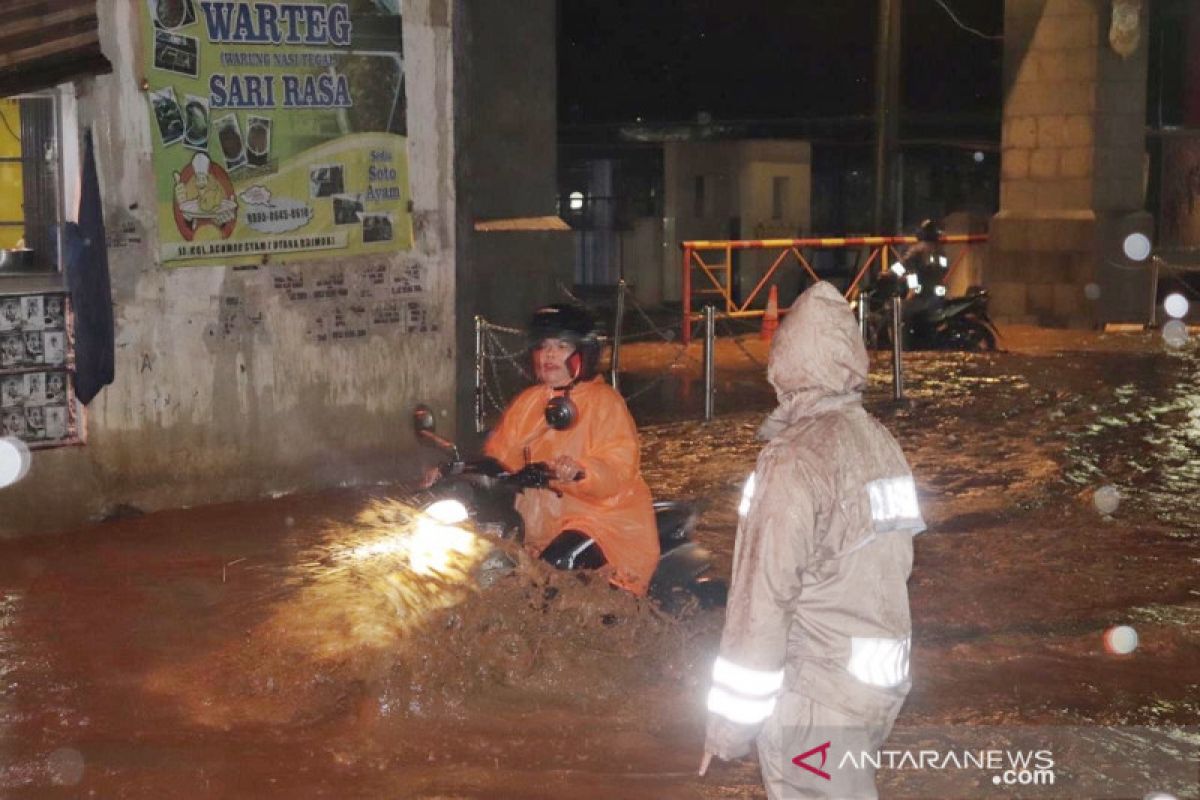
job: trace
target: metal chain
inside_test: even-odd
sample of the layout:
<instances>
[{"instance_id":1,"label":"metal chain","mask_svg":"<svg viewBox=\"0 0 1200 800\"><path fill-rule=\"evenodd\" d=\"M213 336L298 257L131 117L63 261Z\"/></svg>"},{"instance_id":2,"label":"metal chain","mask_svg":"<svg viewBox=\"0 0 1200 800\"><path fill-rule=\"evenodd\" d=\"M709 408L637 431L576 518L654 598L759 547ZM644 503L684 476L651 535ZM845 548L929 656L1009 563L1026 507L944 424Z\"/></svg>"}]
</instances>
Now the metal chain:
<instances>
[{"instance_id":1,"label":"metal chain","mask_svg":"<svg viewBox=\"0 0 1200 800\"><path fill-rule=\"evenodd\" d=\"M727 319L721 317L720 321L725 330L738 348L751 362L760 367L766 367L761 361L746 348L730 325Z\"/></svg>"},{"instance_id":2,"label":"metal chain","mask_svg":"<svg viewBox=\"0 0 1200 800\"><path fill-rule=\"evenodd\" d=\"M528 356L528 352L524 349L515 351L507 351L497 336L488 331L487 333L490 343L498 353L493 357L500 360L514 362L518 362L518 367L526 377L529 377L528 373L520 366L520 362L525 360Z\"/></svg>"},{"instance_id":3,"label":"metal chain","mask_svg":"<svg viewBox=\"0 0 1200 800\"><path fill-rule=\"evenodd\" d=\"M625 397L626 403L631 402L658 385L671 375L671 371L680 361L686 354L687 348L681 344L677 349L675 357L669 365L662 371L658 377L637 391Z\"/></svg>"},{"instance_id":4,"label":"metal chain","mask_svg":"<svg viewBox=\"0 0 1200 800\"><path fill-rule=\"evenodd\" d=\"M500 350L500 356L491 358L491 362L494 370L496 363L502 361L514 365L515 369L520 373L521 377L527 381L531 381L532 377L523 365L525 353L521 352L511 352L504 351L502 345L493 335L489 334L489 351L493 348Z\"/></svg>"},{"instance_id":5,"label":"metal chain","mask_svg":"<svg viewBox=\"0 0 1200 800\"><path fill-rule=\"evenodd\" d=\"M504 394L502 383L496 369L496 361L493 359L485 359L491 370L491 377L492 381L495 385L495 391L493 391L492 385L488 382L486 373L482 382L484 390L485 398L491 403L493 411L503 412L506 405L496 394Z\"/></svg>"},{"instance_id":6,"label":"metal chain","mask_svg":"<svg viewBox=\"0 0 1200 800\"><path fill-rule=\"evenodd\" d=\"M481 381L485 399L491 406L493 410L502 412L506 406L497 395L505 394L504 383L498 369L498 363L503 362L515 365L515 369L527 381L534 380L523 365L526 355L525 350L511 351L506 349L497 334L507 334L517 336L525 335L524 331L494 324L482 319L482 327L485 333L485 348L481 358L488 367ZM641 336L648 338L655 335L667 343L677 340L674 331L658 327L626 287L625 290L634 307L651 328L647 331L623 336L626 340ZM655 379L635 392L625 397L626 402L631 402L656 387L669 377L676 366L688 356L686 346L679 344L672 360ZM575 302L584 303L559 282L559 289Z\"/></svg>"},{"instance_id":7,"label":"metal chain","mask_svg":"<svg viewBox=\"0 0 1200 800\"><path fill-rule=\"evenodd\" d=\"M644 309L637 301L632 293L626 286L626 293L628 299L639 314L645 321L649 327L651 332L658 334L665 341L670 342L675 341L677 337L674 331L670 329L661 329L657 325Z\"/></svg>"},{"instance_id":8,"label":"metal chain","mask_svg":"<svg viewBox=\"0 0 1200 800\"><path fill-rule=\"evenodd\" d=\"M501 408L489 384L487 371L485 370L480 376L480 382L485 401L489 402L495 411ZM481 356L482 363L491 365L495 363L488 356L488 350L487 341L485 338L484 343L484 350ZM493 368L493 379L495 379L494 372L494 365ZM486 322L483 330L486 330Z\"/></svg>"},{"instance_id":9,"label":"metal chain","mask_svg":"<svg viewBox=\"0 0 1200 800\"><path fill-rule=\"evenodd\" d=\"M489 322L486 319L482 320L482 324L485 329L492 330L502 333L513 335L523 336L526 335L526 331L499 325Z\"/></svg>"}]
</instances>

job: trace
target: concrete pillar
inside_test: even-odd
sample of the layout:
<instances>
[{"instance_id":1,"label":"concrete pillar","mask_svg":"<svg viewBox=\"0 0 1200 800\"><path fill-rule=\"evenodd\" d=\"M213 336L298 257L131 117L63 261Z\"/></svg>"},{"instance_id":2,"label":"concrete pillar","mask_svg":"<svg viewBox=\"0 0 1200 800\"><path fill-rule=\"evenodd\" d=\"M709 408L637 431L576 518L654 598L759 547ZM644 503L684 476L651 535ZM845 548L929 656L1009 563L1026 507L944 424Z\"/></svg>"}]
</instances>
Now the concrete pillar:
<instances>
[{"instance_id":1,"label":"concrete pillar","mask_svg":"<svg viewBox=\"0 0 1200 800\"><path fill-rule=\"evenodd\" d=\"M474 315L479 314L494 323L523 328L535 308L548 302L566 300L556 284L572 285L572 238L568 232L548 230L481 232L474 228L479 220L552 216L556 214L557 150L555 0L524 0L518 13L510 0L435 0L452 13L454 33L454 106L442 110L445 125L453 124L455 155L457 329L458 439L469 452L477 443L473 430ZM511 348L523 344L509 339Z\"/></svg>"},{"instance_id":2,"label":"concrete pillar","mask_svg":"<svg viewBox=\"0 0 1200 800\"><path fill-rule=\"evenodd\" d=\"M1200 4L1194 4L1189 11L1188 55L1186 67L1184 104L1185 110L1184 124L1191 127L1200 127Z\"/></svg>"},{"instance_id":3,"label":"concrete pillar","mask_svg":"<svg viewBox=\"0 0 1200 800\"><path fill-rule=\"evenodd\" d=\"M1109 45L1108 33L1112 17L1111 0L1006 0L1004 60L1005 103L1003 115L1001 209L992 222L987 282L993 294L993 311L1001 320L1083 328L1114 320L1143 321L1148 309L1148 273L1123 259L1119 242L1130 229L1153 230L1149 216L1143 212L1145 185L1145 126L1148 12L1142 8L1140 44L1131 56L1123 59Z\"/></svg>"}]
</instances>

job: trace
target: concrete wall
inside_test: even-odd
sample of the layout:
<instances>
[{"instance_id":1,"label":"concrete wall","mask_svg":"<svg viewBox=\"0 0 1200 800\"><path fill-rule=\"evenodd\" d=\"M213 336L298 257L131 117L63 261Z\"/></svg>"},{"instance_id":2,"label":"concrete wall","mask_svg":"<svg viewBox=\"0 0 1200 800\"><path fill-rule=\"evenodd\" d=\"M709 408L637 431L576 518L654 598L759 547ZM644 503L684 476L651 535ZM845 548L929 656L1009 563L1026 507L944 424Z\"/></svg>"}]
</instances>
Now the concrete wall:
<instances>
[{"instance_id":1,"label":"concrete wall","mask_svg":"<svg viewBox=\"0 0 1200 800\"><path fill-rule=\"evenodd\" d=\"M673 247L664 238L662 217L642 217L634 220L631 229L620 232L622 269L637 301L643 306L652 307L661 305L664 299L665 270L679 271L678 247Z\"/></svg>"},{"instance_id":2,"label":"concrete wall","mask_svg":"<svg viewBox=\"0 0 1200 800\"><path fill-rule=\"evenodd\" d=\"M457 200L457 287L458 401L458 429L463 443L474 442L472 416L474 317L478 313L494 323L523 326L535 307L548 301L565 299L555 284L572 282L572 239L569 232L476 232L476 220L551 215L556 214L557 122L555 0L525 0L518 14L510 0L458 0L454 1L456 94L454 102Z\"/></svg>"},{"instance_id":3,"label":"concrete wall","mask_svg":"<svg viewBox=\"0 0 1200 800\"><path fill-rule=\"evenodd\" d=\"M456 224L451 16L446 0L404 0L404 24L410 165L416 241L410 253L234 270L220 267L163 268L159 263L151 162L149 106L140 88L142 44L136 19L144 0L108 0L100 5L101 45L114 67L113 73L79 85L78 124L94 128L107 231L116 327L116 382L101 392L88 409L86 446L36 451L28 478L0 494L0 536L59 529L103 516L124 505L153 510L345 484L413 477L417 470L408 412L418 400L454 412ZM354 292L366 289L375 275L389 282L415 272L436 331L405 333L403 326L365 327L366 335L348 340L320 339L334 324L339 310L355 324L347 302L302 302L277 284L298 277L310 288L323 280L340 280Z\"/></svg>"},{"instance_id":4,"label":"concrete wall","mask_svg":"<svg viewBox=\"0 0 1200 800\"><path fill-rule=\"evenodd\" d=\"M681 262L677 250L680 242L699 239L793 238L811 230L811 147L807 142L759 140L738 142L701 142L669 143L664 146L664 210L667 241L675 247L675 256L667 258L663 285L665 300L679 301L681 293ZM741 294L747 297L778 254L742 252L735 254L736 282ZM783 217L775 218L773 211L773 178L789 178ZM793 292L801 283L800 270L791 260L778 274L785 292ZM703 209L696 206L696 176L705 176ZM705 256L706 263L723 263L722 255ZM756 304L761 306L766 300L765 291ZM708 301L701 295L696 302L703 304Z\"/></svg>"},{"instance_id":5,"label":"concrete wall","mask_svg":"<svg viewBox=\"0 0 1200 800\"><path fill-rule=\"evenodd\" d=\"M1124 300L1148 295L1147 274L1121 261L1113 236L1115 230L1149 225L1148 217L1139 213L1144 203L1145 123L1147 56L1145 10L1138 51L1124 60L1108 46L1111 0L1007 0L1004 45L1006 95L1002 141L1001 211L993 220L987 279L994 296L993 310L1000 319L1084 327L1137 314ZM1092 282L1100 288L1099 302L1088 297L1083 289Z\"/></svg>"}]
</instances>

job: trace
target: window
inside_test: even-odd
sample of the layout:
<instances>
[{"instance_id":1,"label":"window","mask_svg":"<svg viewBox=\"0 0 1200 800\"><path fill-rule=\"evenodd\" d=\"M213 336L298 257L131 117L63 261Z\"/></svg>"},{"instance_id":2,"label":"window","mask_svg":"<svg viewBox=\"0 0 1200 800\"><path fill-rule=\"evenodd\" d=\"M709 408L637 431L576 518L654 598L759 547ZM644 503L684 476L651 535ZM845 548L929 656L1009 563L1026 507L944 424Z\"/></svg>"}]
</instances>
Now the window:
<instances>
[{"instance_id":1,"label":"window","mask_svg":"<svg viewBox=\"0 0 1200 800\"><path fill-rule=\"evenodd\" d=\"M786 176L775 176L772 182L772 219L779 220L783 220L787 215L787 198L789 191L790 178Z\"/></svg>"},{"instance_id":2,"label":"window","mask_svg":"<svg viewBox=\"0 0 1200 800\"><path fill-rule=\"evenodd\" d=\"M58 94L50 93L0 98L0 276L59 272L62 239L62 174Z\"/></svg>"},{"instance_id":3,"label":"window","mask_svg":"<svg viewBox=\"0 0 1200 800\"><path fill-rule=\"evenodd\" d=\"M707 217L707 207L705 175L697 175L694 179L694 201L693 216L699 218Z\"/></svg>"}]
</instances>

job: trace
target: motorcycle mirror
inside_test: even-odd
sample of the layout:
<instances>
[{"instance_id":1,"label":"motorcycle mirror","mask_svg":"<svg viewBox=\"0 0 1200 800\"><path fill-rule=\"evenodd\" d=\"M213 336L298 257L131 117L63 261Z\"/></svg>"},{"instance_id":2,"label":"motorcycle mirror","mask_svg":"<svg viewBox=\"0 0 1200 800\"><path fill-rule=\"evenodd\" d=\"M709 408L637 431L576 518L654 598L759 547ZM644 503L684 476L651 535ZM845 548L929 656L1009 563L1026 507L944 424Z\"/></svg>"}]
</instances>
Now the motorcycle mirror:
<instances>
[{"instance_id":1,"label":"motorcycle mirror","mask_svg":"<svg viewBox=\"0 0 1200 800\"><path fill-rule=\"evenodd\" d=\"M552 398L545 407L544 413L547 424L554 430L563 431L570 429L576 422L578 414L577 405L566 395Z\"/></svg>"},{"instance_id":2,"label":"motorcycle mirror","mask_svg":"<svg viewBox=\"0 0 1200 800\"><path fill-rule=\"evenodd\" d=\"M436 425L434 411L429 407L422 404L415 408L413 414L413 428L419 442L431 444L451 454L455 461L460 460L457 446L452 442L445 439L434 432Z\"/></svg>"},{"instance_id":3,"label":"motorcycle mirror","mask_svg":"<svg viewBox=\"0 0 1200 800\"><path fill-rule=\"evenodd\" d=\"M424 432L434 432L436 425L435 415L431 408L423 404L416 406L413 412L413 422L414 430L418 435Z\"/></svg>"}]
</instances>

